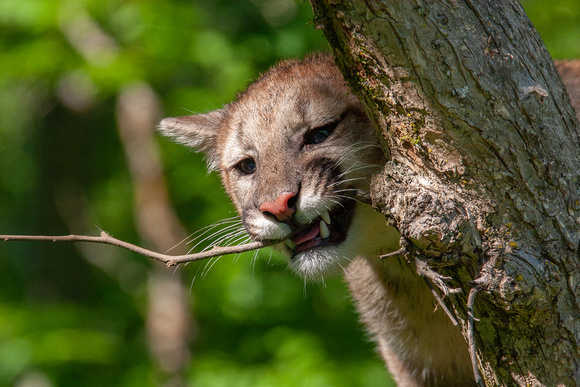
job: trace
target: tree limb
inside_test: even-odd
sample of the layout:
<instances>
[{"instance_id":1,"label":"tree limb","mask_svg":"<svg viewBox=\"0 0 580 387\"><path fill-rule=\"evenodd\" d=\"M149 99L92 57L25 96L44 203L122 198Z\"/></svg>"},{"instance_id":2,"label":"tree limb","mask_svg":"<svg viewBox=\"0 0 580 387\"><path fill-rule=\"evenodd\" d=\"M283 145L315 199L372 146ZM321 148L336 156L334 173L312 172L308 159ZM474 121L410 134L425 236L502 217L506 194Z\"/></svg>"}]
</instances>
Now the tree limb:
<instances>
[{"instance_id":1,"label":"tree limb","mask_svg":"<svg viewBox=\"0 0 580 387\"><path fill-rule=\"evenodd\" d=\"M101 231L101 236L74 235L52 236L30 235L0 235L0 241L41 241L64 242L82 242L106 244L112 245L123 248L164 263L169 267L184 263L201 260L223 255L240 253L254 250L273 245L281 241L256 241L240 245L232 246L213 246L211 249L197 253L182 255L171 255L155 252L118 239L113 237L104 231ZM348 195L354 199L370 205L370 197L367 191L359 190Z\"/></svg>"},{"instance_id":2,"label":"tree limb","mask_svg":"<svg viewBox=\"0 0 580 387\"><path fill-rule=\"evenodd\" d=\"M0 240L5 241L41 241L64 242L84 242L106 244L112 245L123 248L164 263L169 267L184 263L201 260L223 255L240 253L257 249L279 243L274 241L257 241L245 244L234 246L214 246L209 250L191 254L173 256L152 251L115 238L103 231L100 236L71 235L61 236L20 235L0 235Z\"/></svg>"}]
</instances>

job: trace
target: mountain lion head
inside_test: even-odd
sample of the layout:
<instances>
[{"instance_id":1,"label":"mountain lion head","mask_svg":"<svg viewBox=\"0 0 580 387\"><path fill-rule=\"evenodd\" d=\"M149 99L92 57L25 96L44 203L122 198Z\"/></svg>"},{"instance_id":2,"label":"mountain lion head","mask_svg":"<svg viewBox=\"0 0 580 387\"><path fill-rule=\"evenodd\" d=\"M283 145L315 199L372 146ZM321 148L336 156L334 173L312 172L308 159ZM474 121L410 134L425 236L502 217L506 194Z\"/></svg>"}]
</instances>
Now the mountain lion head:
<instances>
[{"instance_id":1,"label":"mountain lion head","mask_svg":"<svg viewBox=\"0 0 580 387\"><path fill-rule=\"evenodd\" d=\"M372 126L359 100L349 92L340 73L329 56L310 56L302 61L284 61L263 74L233 101L220 109L209 113L164 119L160 124L160 132L205 153L209 169L219 171L224 185L240 216L247 232L254 240L279 241L276 247L288 256L290 267L303 277L316 279L342 269L355 256L366 253L374 254L385 241L377 242L386 230L384 218L365 204L358 202L350 196L361 190L368 190L370 178L384 163L384 156Z\"/></svg>"}]
</instances>

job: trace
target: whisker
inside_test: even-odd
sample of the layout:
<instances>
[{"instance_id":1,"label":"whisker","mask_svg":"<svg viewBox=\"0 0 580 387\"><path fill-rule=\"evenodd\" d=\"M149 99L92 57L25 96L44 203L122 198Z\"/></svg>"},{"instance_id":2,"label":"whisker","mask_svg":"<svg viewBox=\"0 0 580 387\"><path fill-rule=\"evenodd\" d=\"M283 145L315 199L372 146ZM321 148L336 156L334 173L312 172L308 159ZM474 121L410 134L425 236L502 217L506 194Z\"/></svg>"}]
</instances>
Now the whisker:
<instances>
[{"instance_id":1,"label":"whisker","mask_svg":"<svg viewBox=\"0 0 580 387\"><path fill-rule=\"evenodd\" d=\"M206 279L205 278L211 269L218 261L222 256L217 256L219 257L212 258L210 261L211 264L206 265L206 269L205 267L203 274L202 272L202 279ZM214 262L211 262L212 261Z\"/></svg>"},{"instance_id":2,"label":"whisker","mask_svg":"<svg viewBox=\"0 0 580 387\"><path fill-rule=\"evenodd\" d=\"M338 160L339 163L356 152L359 152L366 149L374 147L379 148L381 147L377 144L373 142L366 142L362 141L357 143L352 144L348 147L345 149L345 153Z\"/></svg>"},{"instance_id":3,"label":"whisker","mask_svg":"<svg viewBox=\"0 0 580 387\"><path fill-rule=\"evenodd\" d=\"M203 227L189 235L164 252L167 253L173 250L179 246L183 244L188 244L200 236L199 234L203 235L211 229L222 225L226 223L236 221L236 219L240 219L240 216L222 219L207 226Z\"/></svg>"},{"instance_id":4,"label":"whisker","mask_svg":"<svg viewBox=\"0 0 580 387\"><path fill-rule=\"evenodd\" d=\"M253 256L251 260L252 276L255 277L255 271L256 263L258 259L258 250L254 251L254 252Z\"/></svg>"},{"instance_id":5,"label":"whisker","mask_svg":"<svg viewBox=\"0 0 580 387\"><path fill-rule=\"evenodd\" d=\"M243 253L238 253L236 254L235 254L232 260L233 263L237 263L242 254Z\"/></svg>"},{"instance_id":6,"label":"whisker","mask_svg":"<svg viewBox=\"0 0 580 387\"><path fill-rule=\"evenodd\" d=\"M204 263L203 268L200 274L200 278L203 280L204 280L206 275L208 266L211 265L214 260L217 260L216 257L213 257Z\"/></svg>"},{"instance_id":7,"label":"whisker","mask_svg":"<svg viewBox=\"0 0 580 387\"><path fill-rule=\"evenodd\" d=\"M373 169L378 169L382 167L382 165L378 164L365 164L359 163L358 165L354 164L345 170L345 171L338 175L338 178L342 178L344 176L348 174L350 174L363 170L372 168Z\"/></svg>"},{"instance_id":8,"label":"whisker","mask_svg":"<svg viewBox=\"0 0 580 387\"><path fill-rule=\"evenodd\" d=\"M251 241L251 240L244 231L242 234L240 234L236 235L236 238L238 239L234 239L235 237L232 237L228 242L229 245L237 245L243 243L247 243Z\"/></svg>"},{"instance_id":9,"label":"whisker","mask_svg":"<svg viewBox=\"0 0 580 387\"><path fill-rule=\"evenodd\" d=\"M342 269L345 275L347 274L346 268L344 267L340 261L339 259L337 262L337 263ZM342 255L342 260L346 260L345 261L350 263L352 260L352 258L350 257L345 256L347 255Z\"/></svg>"},{"instance_id":10,"label":"whisker","mask_svg":"<svg viewBox=\"0 0 580 387\"><path fill-rule=\"evenodd\" d=\"M240 236L247 236L247 235L244 229L239 229L241 230L233 230L215 240L203 249L203 251L206 251L216 245L225 246L233 245L232 241L233 241Z\"/></svg>"},{"instance_id":11,"label":"whisker","mask_svg":"<svg viewBox=\"0 0 580 387\"><path fill-rule=\"evenodd\" d=\"M213 242L209 244L207 248L217 244L216 241L221 240L231 234L231 233L238 232L239 228L242 224L233 224L229 226L215 232L207 236L199 241L192 247L190 251L194 250L198 246L208 240L213 239Z\"/></svg>"},{"instance_id":12,"label":"whisker","mask_svg":"<svg viewBox=\"0 0 580 387\"><path fill-rule=\"evenodd\" d=\"M210 230L216 227L221 226L224 224L230 223L241 222L241 218L238 216L234 216L236 217L232 217L224 219L219 220L207 226L203 227L190 235L187 239L192 239L187 242L190 243L196 239Z\"/></svg>"},{"instance_id":13,"label":"whisker","mask_svg":"<svg viewBox=\"0 0 580 387\"><path fill-rule=\"evenodd\" d=\"M365 177L355 177L357 178L352 178L344 180L340 180L330 184L325 188L330 188L343 184L349 183L355 181L363 181L368 182L367 178Z\"/></svg>"},{"instance_id":14,"label":"whisker","mask_svg":"<svg viewBox=\"0 0 580 387\"><path fill-rule=\"evenodd\" d=\"M349 192L353 192L358 193L362 190L355 188L344 188L346 189L342 189L334 191L332 192L334 193Z\"/></svg>"},{"instance_id":15,"label":"whisker","mask_svg":"<svg viewBox=\"0 0 580 387\"><path fill-rule=\"evenodd\" d=\"M240 224L233 223L228 226L218 230L214 231L214 230L215 226L210 229L206 230L203 234L198 235L197 237L187 242L189 244L194 242L198 239L196 243L189 249L192 251L205 242L212 239L217 239L217 237L225 233L230 232L230 230L240 227ZM210 231L214 232L209 233Z\"/></svg>"},{"instance_id":16,"label":"whisker","mask_svg":"<svg viewBox=\"0 0 580 387\"><path fill-rule=\"evenodd\" d=\"M266 266L267 265L269 268L271 264L271 262L273 255L272 251L270 249L270 253L268 258Z\"/></svg>"},{"instance_id":17,"label":"whisker","mask_svg":"<svg viewBox=\"0 0 580 387\"><path fill-rule=\"evenodd\" d=\"M368 203L355 197L344 195L336 195L337 197L345 199L353 200L360 203L367 204L369 204Z\"/></svg>"},{"instance_id":18,"label":"whisker","mask_svg":"<svg viewBox=\"0 0 580 387\"><path fill-rule=\"evenodd\" d=\"M191 295L193 291L193 285L196 277L194 276L191 281L189 291L189 295Z\"/></svg>"},{"instance_id":19,"label":"whisker","mask_svg":"<svg viewBox=\"0 0 580 387\"><path fill-rule=\"evenodd\" d=\"M344 204L339 200L338 200L340 197L340 195L332 195L327 197L330 201L336 203L338 205L339 205L344 208ZM347 196L341 195L345 197Z\"/></svg>"}]
</instances>

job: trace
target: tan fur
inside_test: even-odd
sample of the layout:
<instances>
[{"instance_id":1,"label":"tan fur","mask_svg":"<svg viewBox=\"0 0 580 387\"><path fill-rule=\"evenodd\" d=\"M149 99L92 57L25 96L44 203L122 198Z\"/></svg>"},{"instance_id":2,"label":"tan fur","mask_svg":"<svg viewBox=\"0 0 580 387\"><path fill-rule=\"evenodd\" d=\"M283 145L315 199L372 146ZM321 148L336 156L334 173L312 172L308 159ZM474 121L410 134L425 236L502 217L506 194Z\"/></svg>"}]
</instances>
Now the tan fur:
<instances>
[{"instance_id":1,"label":"tan fur","mask_svg":"<svg viewBox=\"0 0 580 387\"><path fill-rule=\"evenodd\" d=\"M474 383L466 344L459 327L453 326L446 315L435 307L435 302L424 280L416 275L403 260L394 258L382 262L377 255L397 249L399 235L396 230L385 225L384 217L369 207L343 196L356 190L368 190L370 177L380 169L384 161L375 133L359 101L349 91L330 57L318 55L299 61L286 61L277 65L252 84L231 103L219 110L206 114L165 119L160 125L161 132L206 153L209 169L219 170L225 187L242 218L246 231L256 240L299 241L299 236L309 231L316 232L324 212L329 210L332 222L328 224L331 236L325 239L321 231L308 241L316 244L315 248L290 248L281 242L276 247L288 255L290 267L303 277L315 280L336 272L344 272L364 323L378 345L379 350L389 369L400 386L470 386ZM329 127L334 131L319 143L311 142L312 134ZM278 217L263 208L276 208L287 205L286 212ZM575 88L571 92L578 108L580 85L567 82ZM560 66L563 74L575 72L578 67L569 64Z\"/></svg>"},{"instance_id":2,"label":"tan fur","mask_svg":"<svg viewBox=\"0 0 580 387\"><path fill-rule=\"evenodd\" d=\"M580 60L569 60L565 61L556 61L555 63L558 70L562 78L563 82L567 89L568 94L570 97L572 105L576 112L577 116L580 121Z\"/></svg>"},{"instance_id":3,"label":"tan fur","mask_svg":"<svg viewBox=\"0 0 580 387\"><path fill-rule=\"evenodd\" d=\"M424 280L411 271L406 263L400 259L394 258L383 261L366 259L356 260L350 265L347 277L351 291L355 298L363 321L377 341L382 356L399 386L470 386L474 384L470 361L467 352L467 346L459 328L452 325L444 312L439 309L435 310L434 300Z\"/></svg>"}]
</instances>

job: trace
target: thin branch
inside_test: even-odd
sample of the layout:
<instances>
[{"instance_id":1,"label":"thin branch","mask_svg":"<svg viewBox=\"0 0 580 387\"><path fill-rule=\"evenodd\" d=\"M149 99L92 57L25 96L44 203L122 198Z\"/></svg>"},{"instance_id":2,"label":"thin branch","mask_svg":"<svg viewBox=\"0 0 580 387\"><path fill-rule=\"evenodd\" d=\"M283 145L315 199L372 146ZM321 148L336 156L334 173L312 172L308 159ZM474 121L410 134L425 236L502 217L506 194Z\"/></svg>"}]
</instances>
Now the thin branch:
<instances>
[{"instance_id":1,"label":"thin branch","mask_svg":"<svg viewBox=\"0 0 580 387\"><path fill-rule=\"evenodd\" d=\"M184 255L169 255L155 252L132 244L115 238L103 231L100 236L71 235L61 236L46 236L24 235L0 235L0 241L41 241L64 242L84 242L106 244L117 246L137 253L164 263L169 267L188 262L207 259L213 257L230 254L235 254L253 250L272 245L279 242L271 241L258 241L235 246L214 246L209 250L197 253Z\"/></svg>"},{"instance_id":2,"label":"thin branch","mask_svg":"<svg viewBox=\"0 0 580 387\"><path fill-rule=\"evenodd\" d=\"M450 288L446 285L445 281L451 279L451 277L444 276L438 273L431 269L427 263L415 257L415 263L416 269L418 274L431 280L432 284L435 284L442 291L444 296L447 296L451 294L459 293L463 290L460 288Z\"/></svg>"},{"instance_id":3,"label":"thin branch","mask_svg":"<svg viewBox=\"0 0 580 387\"><path fill-rule=\"evenodd\" d=\"M397 250L386 254L380 255L379 259L384 259L400 255L402 255L408 252L407 248L404 246Z\"/></svg>"},{"instance_id":4,"label":"thin branch","mask_svg":"<svg viewBox=\"0 0 580 387\"><path fill-rule=\"evenodd\" d=\"M384 259L389 258L394 256L403 255L410 251L406 248L409 246L409 242L405 237L401 237L399 241L400 249L397 250L383 255L380 255L380 259Z\"/></svg>"},{"instance_id":5,"label":"thin branch","mask_svg":"<svg viewBox=\"0 0 580 387\"><path fill-rule=\"evenodd\" d=\"M474 322L478 320L474 317L473 310L475 300L476 296L481 287L477 286L470 290L467 303L468 325L467 331L468 337L468 347L472 365L475 380L478 386L485 386L485 385L479 372L477 361L475 340L474 327Z\"/></svg>"},{"instance_id":6,"label":"thin branch","mask_svg":"<svg viewBox=\"0 0 580 387\"><path fill-rule=\"evenodd\" d=\"M443 310L447 315L450 319L454 326L458 326L458 322L451 312L444 303L442 298L439 295L427 277L423 277L423 278L427 284L436 300Z\"/></svg>"}]
</instances>

